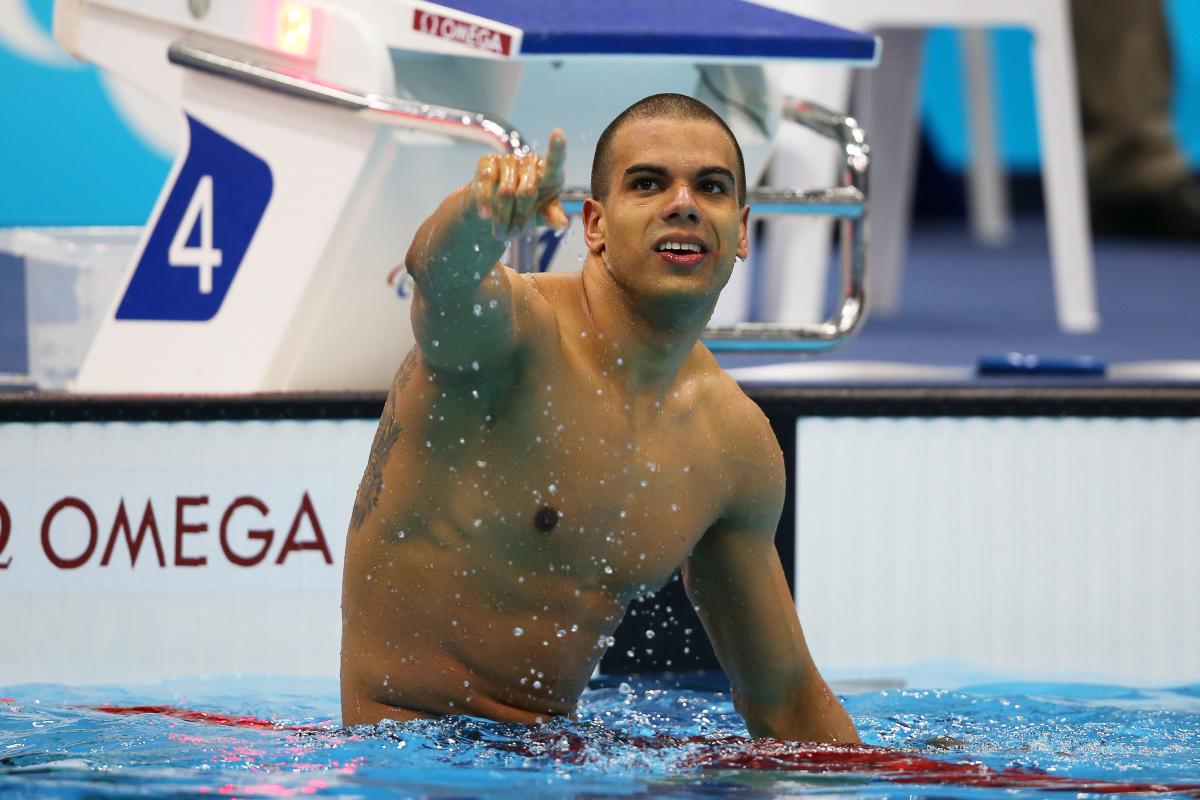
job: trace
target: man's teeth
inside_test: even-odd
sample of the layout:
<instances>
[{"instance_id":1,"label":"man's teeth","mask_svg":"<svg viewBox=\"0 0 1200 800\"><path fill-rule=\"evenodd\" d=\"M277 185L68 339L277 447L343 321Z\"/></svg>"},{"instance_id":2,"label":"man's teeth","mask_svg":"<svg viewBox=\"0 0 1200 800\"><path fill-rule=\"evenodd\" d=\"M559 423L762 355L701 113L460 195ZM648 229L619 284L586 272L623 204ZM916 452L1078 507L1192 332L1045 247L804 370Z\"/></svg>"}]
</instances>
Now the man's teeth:
<instances>
[{"instance_id":1,"label":"man's teeth","mask_svg":"<svg viewBox=\"0 0 1200 800\"><path fill-rule=\"evenodd\" d=\"M667 242L659 246L659 251L688 252L692 252L699 253L703 251L701 245L694 243L672 242Z\"/></svg>"}]
</instances>

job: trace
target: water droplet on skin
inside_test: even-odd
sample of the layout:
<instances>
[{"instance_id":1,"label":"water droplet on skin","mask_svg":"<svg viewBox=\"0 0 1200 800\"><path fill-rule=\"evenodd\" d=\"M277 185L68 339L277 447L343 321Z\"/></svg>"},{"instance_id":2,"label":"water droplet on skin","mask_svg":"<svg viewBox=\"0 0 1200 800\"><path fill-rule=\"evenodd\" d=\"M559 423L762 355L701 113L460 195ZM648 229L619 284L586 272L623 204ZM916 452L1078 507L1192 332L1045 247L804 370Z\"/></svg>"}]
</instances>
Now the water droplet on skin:
<instances>
[{"instance_id":1,"label":"water droplet on skin","mask_svg":"<svg viewBox=\"0 0 1200 800\"><path fill-rule=\"evenodd\" d=\"M640 481L640 486L644 488L648 486L648 481L644 479Z\"/></svg>"},{"instance_id":2,"label":"water droplet on skin","mask_svg":"<svg viewBox=\"0 0 1200 800\"><path fill-rule=\"evenodd\" d=\"M477 460L477 466L481 468L485 468L487 466L487 462L484 460Z\"/></svg>"},{"instance_id":3,"label":"water droplet on skin","mask_svg":"<svg viewBox=\"0 0 1200 800\"><path fill-rule=\"evenodd\" d=\"M630 658L632 658L636 655L634 650L632 649L626 651L626 656Z\"/></svg>"},{"instance_id":4,"label":"water droplet on skin","mask_svg":"<svg viewBox=\"0 0 1200 800\"><path fill-rule=\"evenodd\" d=\"M532 684L533 689L538 689L542 688L542 684L540 680L535 680Z\"/></svg>"},{"instance_id":5,"label":"water droplet on skin","mask_svg":"<svg viewBox=\"0 0 1200 800\"><path fill-rule=\"evenodd\" d=\"M616 360L616 364L621 367L624 363L623 358L618 357Z\"/></svg>"},{"instance_id":6,"label":"water droplet on skin","mask_svg":"<svg viewBox=\"0 0 1200 800\"><path fill-rule=\"evenodd\" d=\"M557 489L556 488L556 484L552 483L548 485L548 490L550 494L555 494Z\"/></svg>"},{"instance_id":7,"label":"water droplet on skin","mask_svg":"<svg viewBox=\"0 0 1200 800\"><path fill-rule=\"evenodd\" d=\"M566 634L566 629L558 629L555 634L557 638L564 638Z\"/></svg>"},{"instance_id":8,"label":"water droplet on skin","mask_svg":"<svg viewBox=\"0 0 1200 800\"><path fill-rule=\"evenodd\" d=\"M614 574L613 573L613 569L611 565L605 565L603 569L604 573L608 575Z\"/></svg>"},{"instance_id":9,"label":"water droplet on skin","mask_svg":"<svg viewBox=\"0 0 1200 800\"><path fill-rule=\"evenodd\" d=\"M474 244L473 247L473 251L477 253L480 252L480 248L479 244Z\"/></svg>"},{"instance_id":10,"label":"water droplet on skin","mask_svg":"<svg viewBox=\"0 0 1200 800\"><path fill-rule=\"evenodd\" d=\"M494 300L490 300L488 304L489 308L493 309L497 308L498 304L498 300L492 299Z\"/></svg>"},{"instance_id":11,"label":"water droplet on skin","mask_svg":"<svg viewBox=\"0 0 1200 800\"><path fill-rule=\"evenodd\" d=\"M655 632L651 629L647 629L645 632L645 636L647 639L651 639L655 638Z\"/></svg>"},{"instance_id":12,"label":"water droplet on skin","mask_svg":"<svg viewBox=\"0 0 1200 800\"><path fill-rule=\"evenodd\" d=\"M431 344L434 348L439 347L439 341L437 340L433 340L432 339Z\"/></svg>"},{"instance_id":13,"label":"water droplet on skin","mask_svg":"<svg viewBox=\"0 0 1200 800\"><path fill-rule=\"evenodd\" d=\"M479 317L482 315L482 306L479 304L475 304L473 307L473 312L474 316Z\"/></svg>"},{"instance_id":14,"label":"water droplet on skin","mask_svg":"<svg viewBox=\"0 0 1200 800\"><path fill-rule=\"evenodd\" d=\"M433 446L432 445L431 441L427 440L425 444L425 445L427 448L431 448Z\"/></svg>"},{"instance_id":15,"label":"water droplet on skin","mask_svg":"<svg viewBox=\"0 0 1200 800\"><path fill-rule=\"evenodd\" d=\"M685 465L683 468L683 472L685 473L690 472L690 465Z\"/></svg>"},{"instance_id":16,"label":"water droplet on skin","mask_svg":"<svg viewBox=\"0 0 1200 800\"><path fill-rule=\"evenodd\" d=\"M366 576L366 580L368 581L372 581L373 579L373 574L369 572Z\"/></svg>"},{"instance_id":17,"label":"water droplet on skin","mask_svg":"<svg viewBox=\"0 0 1200 800\"><path fill-rule=\"evenodd\" d=\"M632 687L626 682L621 682L618 687L618 692L623 695L629 695L632 691Z\"/></svg>"},{"instance_id":18,"label":"water droplet on skin","mask_svg":"<svg viewBox=\"0 0 1200 800\"><path fill-rule=\"evenodd\" d=\"M523 636L524 632L523 628L519 627L514 627L513 632L513 636L518 637Z\"/></svg>"},{"instance_id":19,"label":"water droplet on skin","mask_svg":"<svg viewBox=\"0 0 1200 800\"><path fill-rule=\"evenodd\" d=\"M619 513L619 517L623 519L627 517L627 513L625 510L621 510Z\"/></svg>"},{"instance_id":20,"label":"water droplet on skin","mask_svg":"<svg viewBox=\"0 0 1200 800\"><path fill-rule=\"evenodd\" d=\"M679 505L675 503L671 503L671 510L677 512L679 509Z\"/></svg>"},{"instance_id":21,"label":"water droplet on skin","mask_svg":"<svg viewBox=\"0 0 1200 800\"><path fill-rule=\"evenodd\" d=\"M473 521L473 525L477 528L481 526L482 520L478 518Z\"/></svg>"},{"instance_id":22,"label":"water droplet on skin","mask_svg":"<svg viewBox=\"0 0 1200 800\"><path fill-rule=\"evenodd\" d=\"M477 361L472 361L471 363L471 367L473 371L479 371L480 367L479 362Z\"/></svg>"},{"instance_id":23,"label":"water droplet on skin","mask_svg":"<svg viewBox=\"0 0 1200 800\"><path fill-rule=\"evenodd\" d=\"M469 687L470 685L470 681L468 680L464 680L463 682L463 686L465 687Z\"/></svg>"},{"instance_id":24,"label":"water droplet on skin","mask_svg":"<svg viewBox=\"0 0 1200 800\"><path fill-rule=\"evenodd\" d=\"M401 530L397 532L397 537L401 539L405 538L406 534L405 531Z\"/></svg>"}]
</instances>

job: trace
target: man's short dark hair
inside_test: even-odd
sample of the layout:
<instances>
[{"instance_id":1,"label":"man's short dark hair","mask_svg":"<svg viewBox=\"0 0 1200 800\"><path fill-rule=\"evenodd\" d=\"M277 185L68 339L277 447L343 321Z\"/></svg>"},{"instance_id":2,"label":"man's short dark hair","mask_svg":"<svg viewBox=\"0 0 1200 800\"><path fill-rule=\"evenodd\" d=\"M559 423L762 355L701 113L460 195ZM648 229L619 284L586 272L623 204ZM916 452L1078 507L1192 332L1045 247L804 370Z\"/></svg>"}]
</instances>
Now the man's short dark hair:
<instances>
[{"instance_id":1,"label":"man's short dark hair","mask_svg":"<svg viewBox=\"0 0 1200 800\"><path fill-rule=\"evenodd\" d=\"M702 120L714 122L724 130L734 147L737 163L736 175L737 179L736 191L739 208L746 203L746 179L743 155L735 136L721 117L705 104L691 97L675 93L663 93L646 97L627 108L610 123L598 139L591 173L590 188L593 199L604 201L610 188L609 181L613 167L612 140L619 129L627 122L638 120L664 117L689 120Z\"/></svg>"}]
</instances>

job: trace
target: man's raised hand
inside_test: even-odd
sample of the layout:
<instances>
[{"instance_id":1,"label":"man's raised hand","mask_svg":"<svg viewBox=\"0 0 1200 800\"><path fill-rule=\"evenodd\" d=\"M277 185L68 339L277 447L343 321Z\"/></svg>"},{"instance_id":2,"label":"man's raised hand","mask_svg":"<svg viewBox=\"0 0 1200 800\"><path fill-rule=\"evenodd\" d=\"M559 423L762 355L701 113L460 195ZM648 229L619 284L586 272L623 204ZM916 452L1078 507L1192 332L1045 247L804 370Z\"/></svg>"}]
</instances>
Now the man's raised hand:
<instances>
[{"instance_id":1,"label":"man's raised hand","mask_svg":"<svg viewBox=\"0 0 1200 800\"><path fill-rule=\"evenodd\" d=\"M561 128L551 132L546 157L532 153L524 155L506 154L489 154L479 160L472 188L479 218L492 220L493 237L504 241L539 225L548 225L556 229L566 228L569 222L559 197L563 187L566 138Z\"/></svg>"}]
</instances>

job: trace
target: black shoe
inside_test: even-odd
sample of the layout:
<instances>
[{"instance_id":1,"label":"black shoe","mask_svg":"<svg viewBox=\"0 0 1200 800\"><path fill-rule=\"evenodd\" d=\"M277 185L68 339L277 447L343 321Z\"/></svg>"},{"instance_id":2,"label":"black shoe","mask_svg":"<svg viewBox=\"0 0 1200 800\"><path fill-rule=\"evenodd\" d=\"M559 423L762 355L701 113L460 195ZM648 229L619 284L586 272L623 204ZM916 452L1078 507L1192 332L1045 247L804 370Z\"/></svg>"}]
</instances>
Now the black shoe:
<instances>
[{"instance_id":1,"label":"black shoe","mask_svg":"<svg viewBox=\"0 0 1200 800\"><path fill-rule=\"evenodd\" d=\"M1094 200L1091 209L1093 233L1098 237L1114 237L1200 241L1200 181L1188 178L1163 191L1152 193L1129 194Z\"/></svg>"}]
</instances>

